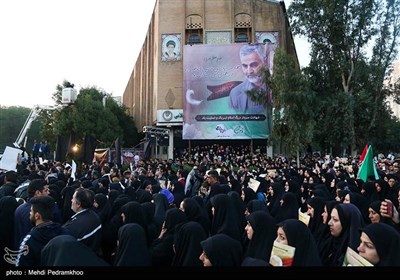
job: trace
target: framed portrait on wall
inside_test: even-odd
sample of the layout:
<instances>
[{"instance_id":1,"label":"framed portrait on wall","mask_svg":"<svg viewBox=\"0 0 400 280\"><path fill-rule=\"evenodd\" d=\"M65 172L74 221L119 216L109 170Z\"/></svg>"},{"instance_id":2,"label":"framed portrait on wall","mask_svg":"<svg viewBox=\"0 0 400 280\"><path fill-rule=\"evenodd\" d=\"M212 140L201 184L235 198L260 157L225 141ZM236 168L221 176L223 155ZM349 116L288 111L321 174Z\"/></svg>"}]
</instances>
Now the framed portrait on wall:
<instances>
[{"instance_id":1,"label":"framed portrait on wall","mask_svg":"<svg viewBox=\"0 0 400 280\"><path fill-rule=\"evenodd\" d=\"M181 34L162 34L162 47L161 45L162 52L161 57L161 61L177 61L181 60Z\"/></svg>"}]
</instances>

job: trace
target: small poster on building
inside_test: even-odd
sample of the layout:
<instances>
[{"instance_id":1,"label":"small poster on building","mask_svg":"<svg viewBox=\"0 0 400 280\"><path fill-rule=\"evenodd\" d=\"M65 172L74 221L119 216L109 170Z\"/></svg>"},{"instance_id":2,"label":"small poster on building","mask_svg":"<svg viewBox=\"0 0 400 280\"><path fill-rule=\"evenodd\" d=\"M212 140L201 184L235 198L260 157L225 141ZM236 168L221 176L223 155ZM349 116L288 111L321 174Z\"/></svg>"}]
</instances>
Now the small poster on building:
<instances>
[{"instance_id":1,"label":"small poster on building","mask_svg":"<svg viewBox=\"0 0 400 280\"><path fill-rule=\"evenodd\" d=\"M161 48L162 50L161 61L177 61L181 60L181 34L162 34L162 44Z\"/></svg>"}]
</instances>

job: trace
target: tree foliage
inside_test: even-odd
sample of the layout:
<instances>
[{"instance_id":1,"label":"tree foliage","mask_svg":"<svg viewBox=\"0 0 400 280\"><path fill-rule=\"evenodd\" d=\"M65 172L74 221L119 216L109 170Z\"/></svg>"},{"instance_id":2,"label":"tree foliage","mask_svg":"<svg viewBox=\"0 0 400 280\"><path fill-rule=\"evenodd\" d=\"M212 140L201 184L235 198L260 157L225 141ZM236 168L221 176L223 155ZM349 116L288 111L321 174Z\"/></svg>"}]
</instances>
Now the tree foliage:
<instances>
[{"instance_id":1,"label":"tree foliage","mask_svg":"<svg viewBox=\"0 0 400 280\"><path fill-rule=\"evenodd\" d=\"M23 107L15 106L6 107L0 106L0 149L3 150L7 146L15 147L12 145L16 140L28 117L31 109ZM26 147L29 154L33 145L34 140L40 141L40 121L37 120L32 123L31 127L27 133L27 142Z\"/></svg>"},{"instance_id":2,"label":"tree foliage","mask_svg":"<svg viewBox=\"0 0 400 280\"><path fill-rule=\"evenodd\" d=\"M81 89L74 104L62 107L62 109L52 112L52 116L46 122L46 127L51 127L52 136L61 135L67 136L72 134L78 143L82 145L85 135L92 135L99 141L97 146L108 147L112 145L117 137L120 137L121 145L127 147L135 145L138 141L138 134L133 119L126 114L125 107L120 107L109 94L95 87L89 87ZM69 81L64 81L62 85L57 85L56 91L53 95L53 99L57 105L61 105L62 88L69 86Z\"/></svg>"},{"instance_id":3,"label":"tree foliage","mask_svg":"<svg viewBox=\"0 0 400 280\"><path fill-rule=\"evenodd\" d=\"M294 57L286 54L282 50L275 53L274 64L274 75L269 78L266 82L272 87L272 99L274 108L273 119L273 127L270 139L272 143L277 143L284 141L293 153L303 149L312 141L313 137L315 122L315 109L317 106L317 100L314 93L296 65Z\"/></svg>"},{"instance_id":4,"label":"tree foliage","mask_svg":"<svg viewBox=\"0 0 400 280\"><path fill-rule=\"evenodd\" d=\"M386 105L387 97L392 96L396 99L399 95L398 86L394 85L387 85L383 83L390 73L391 67L397 54L400 34L400 0L339 0L335 1L323 0L294 0L288 10L292 30L295 35L305 36L311 45L311 58L310 65L303 71L320 101L317 126L314 142L326 150L332 147L336 153L350 146L353 150L362 148L367 143L374 143L377 134L382 132L382 122L391 123L396 120L391 117L389 109ZM386 142L382 147L389 150L395 148ZM379 139L380 143L389 141L387 139ZM385 134L393 131L387 128Z\"/></svg>"},{"instance_id":5,"label":"tree foliage","mask_svg":"<svg viewBox=\"0 0 400 280\"><path fill-rule=\"evenodd\" d=\"M28 138L27 147L27 152L31 152L34 140L41 141L48 141L53 151L56 147L56 143L57 135L68 136L72 135L75 142L79 144L83 143L85 135L93 135L98 141L97 147L110 147L118 136L120 138L120 142L123 147L134 147L139 141L139 136L133 118L128 115L124 106L120 107L110 95L94 87L82 88L74 104L66 106L62 106L62 89L70 85L68 81L64 81L62 85L57 85L56 90L53 94L56 110L40 110L39 115L27 133ZM22 107L4 107L0 106L0 144L1 150L8 146L12 146L27 119L31 109Z\"/></svg>"}]
</instances>

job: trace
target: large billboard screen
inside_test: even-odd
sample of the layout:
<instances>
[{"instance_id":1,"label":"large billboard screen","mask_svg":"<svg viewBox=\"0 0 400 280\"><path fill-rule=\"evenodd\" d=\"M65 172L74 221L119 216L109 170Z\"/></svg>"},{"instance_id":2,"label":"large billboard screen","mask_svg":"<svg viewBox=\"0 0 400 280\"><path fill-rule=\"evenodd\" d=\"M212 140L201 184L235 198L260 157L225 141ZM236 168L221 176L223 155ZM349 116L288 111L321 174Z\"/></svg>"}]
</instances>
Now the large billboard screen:
<instances>
[{"instance_id":1,"label":"large billboard screen","mask_svg":"<svg viewBox=\"0 0 400 280\"><path fill-rule=\"evenodd\" d=\"M184 97L183 140L217 139L267 139L269 132L271 91L265 83L261 70L265 67L268 60L267 49L264 44L246 44L210 45L184 45ZM256 101L253 92L266 95L262 102Z\"/></svg>"}]
</instances>

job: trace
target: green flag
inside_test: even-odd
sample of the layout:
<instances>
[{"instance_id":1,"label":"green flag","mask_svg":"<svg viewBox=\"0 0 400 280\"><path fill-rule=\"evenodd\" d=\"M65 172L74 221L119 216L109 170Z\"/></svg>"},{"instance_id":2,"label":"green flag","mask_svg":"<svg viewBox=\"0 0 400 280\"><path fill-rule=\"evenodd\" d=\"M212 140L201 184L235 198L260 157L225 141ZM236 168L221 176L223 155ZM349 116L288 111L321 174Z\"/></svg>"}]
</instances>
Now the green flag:
<instances>
[{"instance_id":1,"label":"green flag","mask_svg":"<svg viewBox=\"0 0 400 280\"><path fill-rule=\"evenodd\" d=\"M379 178L376 168L373 158L373 150L371 145L370 145L363 161L359 170L358 175L359 178L366 182L368 177L373 175L377 181Z\"/></svg>"}]
</instances>

